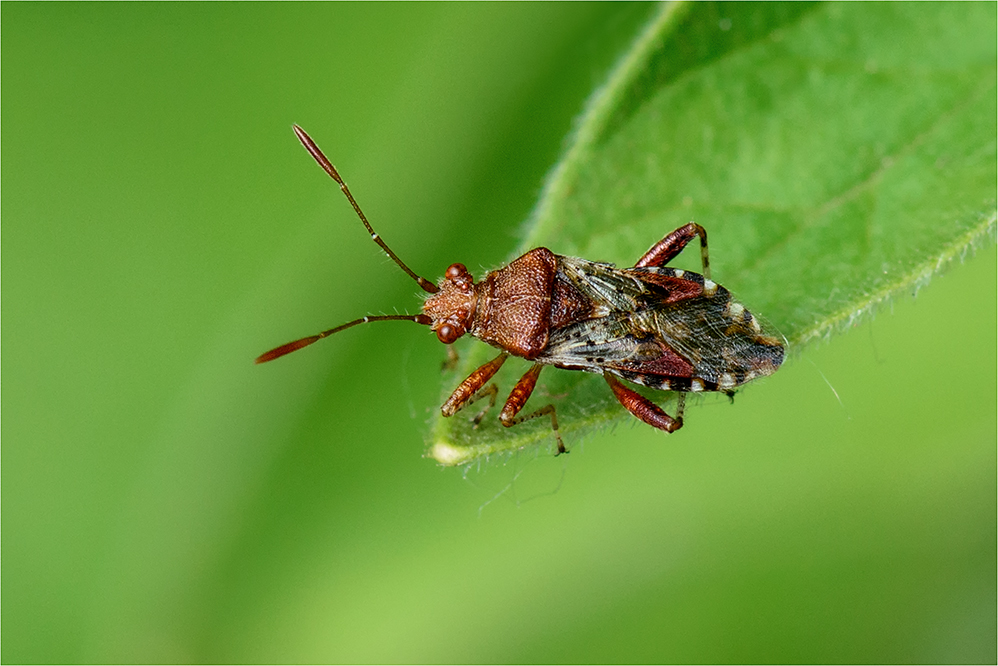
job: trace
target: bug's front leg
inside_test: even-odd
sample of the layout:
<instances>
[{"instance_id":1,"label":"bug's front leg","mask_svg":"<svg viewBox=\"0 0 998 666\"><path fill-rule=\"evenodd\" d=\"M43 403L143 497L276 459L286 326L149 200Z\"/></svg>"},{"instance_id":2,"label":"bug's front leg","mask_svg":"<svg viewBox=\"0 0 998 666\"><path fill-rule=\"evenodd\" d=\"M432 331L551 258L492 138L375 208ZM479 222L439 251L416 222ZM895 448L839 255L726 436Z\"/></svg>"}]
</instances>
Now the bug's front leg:
<instances>
[{"instance_id":1,"label":"bug's front leg","mask_svg":"<svg viewBox=\"0 0 998 666\"><path fill-rule=\"evenodd\" d=\"M478 368L461 383L455 390L441 408L441 412L444 417L450 417L464 407L486 396L490 396L490 404L473 420L476 425L480 422L484 415L495 402L498 389L493 385L484 391L480 390L494 375L500 368L508 357L507 353L501 353L499 356Z\"/></svg>"},{"instance_id":2,"label":"bug's front leg","mask_svg":"<svg viewBox=\"0 0 998 666\"><path fill-rule=\"evenodd\" d=\"M459 357L453 345L446 345L447 355L447 359L441 363L441 372L447 372L455 369L459 361Z\"/></svg>"},{"instance_id":3,"label":"bug's front leg","mask_svg":"<svg viewBox=\"0 0 998 666\"><path fill-rule=\"evenodd\" d=\"M709 278L709 267L707 237L705 229L694 222L690 222L669 234L649 249L637 262L634 267L658 267L662 266L679 254L694 237L699 236L701 247L701 254L704 278Z\"/></svg>"},{"instance_id":4,"label":"bug's front leg","mask_svg":"<svg viewBox=\"0 0 998 666\"><path fill-rule=\"evenodd\" d=\"M685 402L685 394L679 393L677 404L677 415L674 419L658 406L643 396L621 384L617 379L608 373L604 373L604 377L619 402L629 411L640 420L658 429L671 433L682 427Z\"/></svg>"},{"instance_id":5,"label":"bug's front leg","mask_svg":"<svg viewBox=\"0 0 998 666\"><path fill-rule=\"evenodd\" d=\"M500 415L500 420L504 427L510 427L528 420L546 415L550 415L552 427L557 443L558 455L568 452L560 436L556 413L554 404L550 404L524 416L517 416L529 398L534 389L540 372L543 368L543 364L534 364L521 378L514 387L503 408Z\"/></svg>"}]
</instances>

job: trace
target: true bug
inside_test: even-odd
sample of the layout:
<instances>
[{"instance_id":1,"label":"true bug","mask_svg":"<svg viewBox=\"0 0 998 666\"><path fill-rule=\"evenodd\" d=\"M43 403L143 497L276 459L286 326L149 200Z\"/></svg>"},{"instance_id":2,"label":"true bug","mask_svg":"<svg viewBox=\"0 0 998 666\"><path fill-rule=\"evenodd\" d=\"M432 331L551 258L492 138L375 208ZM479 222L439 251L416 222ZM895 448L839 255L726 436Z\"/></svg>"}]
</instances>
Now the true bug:
<instances>
[{"instance_id":1,"label":"true bug","mask_svg":"<svg viewBox=\"0 0 998 666\"><path fill-rule=\"evenodd\" d=\"M779 339L762 331L759 320L710 278L706 230L691 221L654 244L631 268L617 269L614 265L558 255L543 247L535 248L476 283L463 264L451 264L438 286L411 271L374 231L338 172L306 133L295 124L295 134L316 161L337 182L370 235L389 257L428 293L420 314L368 316L278 347L257 357L256 363L267 362L353 326L374 321L406 320L430 326L442 343L451 344L467 333L501 350L497 357L475 370L455 390L440 410L446 418L479 398L489 397L489 408L495 403L497 388L488 382L511 354L534 362L518 381L501 410L499 421L508 427L536 417L549 415L559 454L566 450L559 434L555 406L550 404L526 415L519 415L545 365L602 374L617 400L640 421L670 433L682 427L686 392L722 391L732 396L734 388L750 380L776 372L784 359L784 348ZM656 404L621 383L617 377L653 388L678 392L676 417L670 416ZM703 275L663 266L697 236L700 240Z\"/></svg>"}]
</instances>

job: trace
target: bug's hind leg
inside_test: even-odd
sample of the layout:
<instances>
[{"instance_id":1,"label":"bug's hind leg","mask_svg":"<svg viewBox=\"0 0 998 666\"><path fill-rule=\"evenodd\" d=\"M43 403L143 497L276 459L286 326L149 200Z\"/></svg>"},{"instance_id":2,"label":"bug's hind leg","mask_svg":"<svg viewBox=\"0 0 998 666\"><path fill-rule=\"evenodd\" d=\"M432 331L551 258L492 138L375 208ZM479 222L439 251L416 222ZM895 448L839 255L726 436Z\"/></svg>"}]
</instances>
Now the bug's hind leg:
<instances>
[{"instance_id":1,"label":"bug's hind leg","mask_svg":"<svg viewBox=\"0 0 998 666\"><path fill-rule=\"evenodd\" d=\"M636 263L634 267L661 267L679 254L694 237L699 236L701 247L701 255L704 277L709 279L710 275L708 253L707 237L705 229L693 221L672 232L649 249Z\"/></svg>"},{"instance_id":2,"label":"bug's hind leg","mask_svg":"<svg viewBox=\"0 0 998 666\"><path fill-rule=\"evenodd\" d=\"M507 400L500 414L500 420L503 426L510 427L528 420L546 415L550 415L553 433L557 441L557 455L567 452L560 435L554 404L549 404L529 414L522 416L516 416L526 403L535 387L537 379L542 368L543 364L535 364L518 381Z\"/></svg>"},{"instance_id":3,"label":"bug's hind leg","mask_svg":"<svg viewBox=\"0 0 998 666\"><path fill-rule=\"evenodd\" d=\"M674 419L658 406L643 396L621 384L617 379L608 373L604 373L604 378L620 403L635 416L642 421L658 429L671 433L682 427L685 402L685 393L679 393L677 404L677 415Z\"/></svg>"}]
</instances>

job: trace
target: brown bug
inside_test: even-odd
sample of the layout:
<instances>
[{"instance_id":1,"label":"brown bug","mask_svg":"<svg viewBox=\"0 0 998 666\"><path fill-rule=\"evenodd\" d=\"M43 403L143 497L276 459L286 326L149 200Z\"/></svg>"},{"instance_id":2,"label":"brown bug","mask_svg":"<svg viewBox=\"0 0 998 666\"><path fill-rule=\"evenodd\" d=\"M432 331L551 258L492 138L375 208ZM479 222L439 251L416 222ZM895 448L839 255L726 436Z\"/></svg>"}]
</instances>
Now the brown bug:
<instances>
[{"instance_id":1,"label":"brown bug","mask_svg":"<svg viewBox=\"0 0 998 666\"><path fill-rule=\"evenodd\" d=\"M686 392L722 391L731 396L736 386L776 371L785 358L780 339L764 332L758 319L732 298L727 290L710 280L706 231L693 222L680 227L651 247L632 268L618 269L613 265L558 255L540 246L476 282L462 263L451 264L438 286L412 272L374 231L337 171L307 134L295 124L294 131L307 150L340 187L376 244L428 293L420 314L368 316L281 346L258 356L256 363L267 362L353 326L374 321L406 320L430 326L441 342L449 345L467 333L501 350L497 357L478 368L457 387L440 410L445 417L486 396L490 405L475 418L476 425L495 402L498 388L488 383L511 354L535 363L516 384L499 414L502 425L509 427L533 418L549 415L559 454L565 451L552 403L526 415L520 415L545 365L602 374L616 398L628 411L647 424L670 433L682 427ZM673 418L653 402L622 384L616 377L657 389L678 391L677 414ZM700 240L703 275L663 266L697 236Z\"/></svg>"}]
</instances>

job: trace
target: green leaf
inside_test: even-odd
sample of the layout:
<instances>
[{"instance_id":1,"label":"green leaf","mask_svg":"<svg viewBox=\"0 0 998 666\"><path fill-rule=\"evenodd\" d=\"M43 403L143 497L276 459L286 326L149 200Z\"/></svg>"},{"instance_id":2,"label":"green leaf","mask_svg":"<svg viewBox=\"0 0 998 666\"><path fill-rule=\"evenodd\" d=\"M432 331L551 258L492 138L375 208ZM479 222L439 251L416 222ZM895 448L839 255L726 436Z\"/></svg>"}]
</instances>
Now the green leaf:
<instances>
[{"instance_id":1,"label":"green leaf","mask_svg":"<svg viewBox=\"0 0 998 666\"><path fill-rule=\"evenodd\" d=\"M681 3L667 6L639 37L603 88L594 93L563 159L551 175L517 254L540 245L562 254L630 266L645 250L673 229L693 219L709 230L712 275L787 337L791 358L806 344L846 328L899 293L913 293L948 264L994 236L996 216L996 4L885 3L806 4L786 3ZM448 419L436 417L429 456L451 466L540 445L547 451L554 440L546 417L505 430L492 413L473 429L470 409ZM552 400L557 407L561 431L570 447L589 430L631 417L613 399L602 380L594 375L550 369L545 371L524 414ZM497 351L477 342L462 347L462 364L445 379L444 394ZM500 392L509 390L528 365L508 362L498 377ZM678 258L674 265L699 270L697 251ZM649 393L668 409L673 394Z\"/></svg>"}]
</instances>

